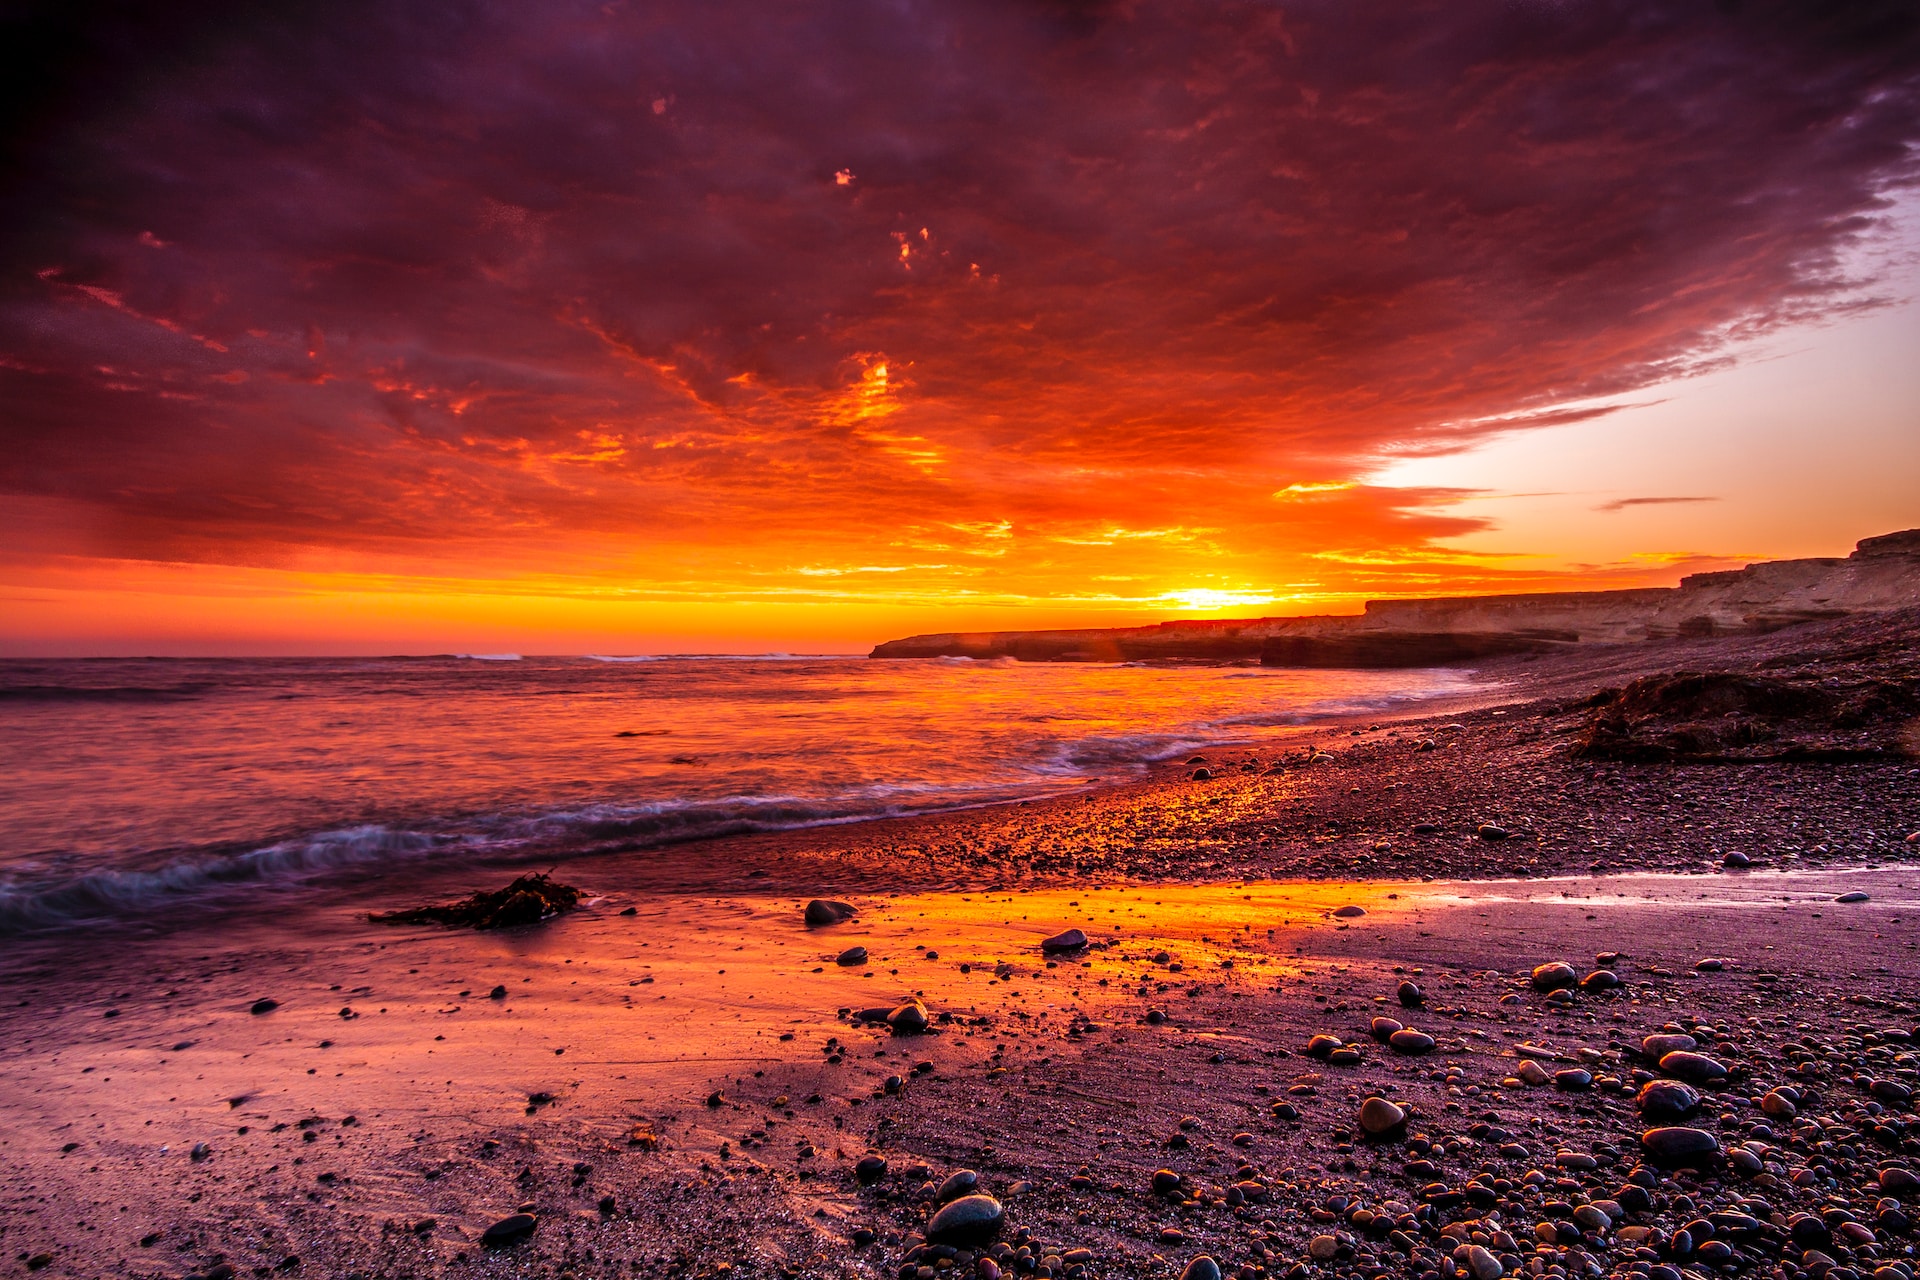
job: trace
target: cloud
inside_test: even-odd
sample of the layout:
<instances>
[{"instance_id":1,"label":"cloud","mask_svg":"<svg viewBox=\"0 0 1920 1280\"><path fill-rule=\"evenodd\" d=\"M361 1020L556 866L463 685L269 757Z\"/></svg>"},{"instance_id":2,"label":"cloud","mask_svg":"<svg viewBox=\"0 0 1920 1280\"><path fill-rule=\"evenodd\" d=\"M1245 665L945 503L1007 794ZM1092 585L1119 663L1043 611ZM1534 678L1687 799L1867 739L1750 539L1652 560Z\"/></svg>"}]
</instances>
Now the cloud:
<instances>
[{"instance_id":1,"label":"cloud","mask_svg":"<svg viewBox=\"0 0 1920 1280\"><path fill-rule=\"evenodd\" d=\"M124 5L82 21L57 4L23 11L0 191L0 495L37 521L32 543L68 554L236 564L470 565L721 584L795 565L871 565L878 545L992 528L995 589L1036 594L1115 568L1177 576L1224 556L1242 581L1320 548L1414 548L1485 526L1362 481L1377 460L1605 414L1605 402L1720 363L1744 336L1877 301L1846 265L1915 173L1920 127L1920 33L1910 4L1614 0L1535 7L1496 2L1134 3L884 0L773 8L718 0L513 5L392 1L320 6ZM1187 527L1215 529L1204 543L1067 548L1063 531Z\"/></svg>"},{"instance_id":2,"label":"cloud","mask_svg":"<svg viewBox=\"0 0 1920 1280\"><path fill-rule=\"evenodd\" d=\"M1600 512L1614 513L1633 507L1707 503L1719 501L1718 497L1704 496L1648 496L1618 499L1597 506L1593 509Z\"/></svg>"}]
</instances>

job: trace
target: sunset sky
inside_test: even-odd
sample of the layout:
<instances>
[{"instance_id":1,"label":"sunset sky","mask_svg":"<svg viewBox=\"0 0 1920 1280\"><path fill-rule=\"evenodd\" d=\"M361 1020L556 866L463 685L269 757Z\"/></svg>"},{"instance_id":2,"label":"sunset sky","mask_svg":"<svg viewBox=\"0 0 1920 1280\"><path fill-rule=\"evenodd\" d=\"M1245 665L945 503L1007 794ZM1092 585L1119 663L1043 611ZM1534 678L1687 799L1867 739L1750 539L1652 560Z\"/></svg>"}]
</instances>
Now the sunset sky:
<instances>
[{"instance_id":1,"label":"sunset sky","mask_svg":"<svg viewBox=\"0 0 1920 1280\"><path fill-rule=\"evenodd\" d=\"M1354 611L1366 597L1669 584L1682 573L1777 556L1845 554L1858 538L1920 523L1920 25L1907 1L1504 0L1284 3L1061 0L578 3L7 5L0 218L0 652L19 654L854 650L908 632Z\"/></svg>"}]
</instances>

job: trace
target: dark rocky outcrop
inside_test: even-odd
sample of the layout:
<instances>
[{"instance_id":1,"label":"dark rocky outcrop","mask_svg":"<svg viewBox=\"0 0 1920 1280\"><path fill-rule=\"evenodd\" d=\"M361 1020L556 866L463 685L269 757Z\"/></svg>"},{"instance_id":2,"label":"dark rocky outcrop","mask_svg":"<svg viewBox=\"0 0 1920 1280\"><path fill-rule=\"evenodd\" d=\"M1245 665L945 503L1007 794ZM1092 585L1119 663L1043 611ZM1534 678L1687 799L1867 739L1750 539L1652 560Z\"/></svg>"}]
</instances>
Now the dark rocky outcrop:
<instances>
[{"instance_id":1,"label":"dark rocky outcrop","mask_svg":"<svg viewBox=\"0 0 1920 1280\"><path fill-rule=\"evenodd\" d=\"M1913 754L1913 723L1920 714L1920 691L1911 683L1865 676L1785 678L1745 673L1677 673L1643 677L1622 688L1596 695L1593 711L1575 746L1576 758L1644 762L1874 759Z\"/></svg>"},{"instance_id":2,"label":"dark rocky outcrop","mask_svg":"<svg viewBox=\"0 0 1920 1280\"><path fill-rule=\"evenodd\" d=\"M377 923L433 924L480 929L506 928L536 923L576 907L583 895L579 889L552 881L544 872L520 877L498 892L476 892L468 898L454 903L371 914L370 920Z\"/></svg>"}]
</instances>

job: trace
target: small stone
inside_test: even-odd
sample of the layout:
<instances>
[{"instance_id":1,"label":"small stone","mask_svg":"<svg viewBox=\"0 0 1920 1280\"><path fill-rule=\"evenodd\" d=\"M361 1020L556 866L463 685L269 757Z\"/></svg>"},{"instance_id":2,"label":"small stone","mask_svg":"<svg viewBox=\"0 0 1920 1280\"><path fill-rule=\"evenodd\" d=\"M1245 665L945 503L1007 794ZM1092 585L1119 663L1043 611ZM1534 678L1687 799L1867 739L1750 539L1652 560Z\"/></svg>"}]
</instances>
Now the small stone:
<instances>
[{"instance_id":1,"label":"small stone","mask_svg":"<svg viewBox=\"0 0 1920 1280\"><path fill-rule=\"evenodd\" d=\"M861 946L854 946L843 951L836 956L836 964L843 967L850 967L864 965L868 960L868 954L867 949Z\"/></svg>"},{"instance_id":2,"label":"small stone","mask_svg":"<svg viewBox=\"0 0 1920 1280\"><path fill-rule=\"evenodd\" d=\"M1670 1052L1682 1050L1694 1050L1698 1044L1692 1036L1679 1033L1657 1033L1644 1038L1642 1042L1642 1053L1656 1062Z\"/></svg>"},{"instance_id":3,"label":"small stone","mask_svg":"<svg viewBox=\"0 0 1920 1280\"><path fill-rule=\"evenodd\" d=\"M494 986L489 993L489 999L494 1000L504 1000L508 994L507 988L503 984Z\"/></svg>"},{"instance_id":4,"label":"small stone","mask_svg":"<svg viewBox=\"0 0 1920 1280\"><path fill-rule=\"evenodd\" d=\"M1624 985L1624 980L1616 973L1609 969L1601 968L1589 973L1581 979L1579 985L1584 990L1608 990L1618 988Z\"/></svg>"},{"instance_id":5,"label":"small stone","mask_svg":"<svg viewBox=\"0 0 1920 1280\"><path fill-rule=\"evenodd\" d=\"M1659 1068L1668 1074L1694 1084L1711 1083L1725 1080L1729 1074L1726 1066L1715 1059L1703 1054L1685 1050L1677 1050L1660 1057Z\"/></svg>"},{"instance_id":6,"label":"small stone","mask_svg":"<svg viewBox=\"0 0 1920 1280\"><path fill-rule=\"evenodd\" d=\"M261 1015L271 1012L279 1007L279 1002L272 998L261 998L252 1003L249 1010L251 1014Z\"/></svg>"},{"instance_id":7,"label":"small stone","mask_svg":"<svg viewBox=\"0 0 1920 1280\"><path fill-rule=\"evenodd\" d=\"M1370 1032L1376 1040L1384 1042L1393 1034L1403 1029L1403 1024L1394 1019L1383 1017L1376 1017L1371 1020L1370 1027Z\"/></svg>"},{"instance_id":8,"label":"small stone","mask_svg":"<svg viewBox=\"0 0 1920 1280\"><path fill-rule=\"evenodd\" d=\"M1424 1002L1424 996L1419 986L1410 980L1401 982L1396 990L1397 999L1402 1006L1409 1009L1421 1007Z\"/></svg>"},{"instance_id":9,"label":"small stone","mask_svg":"<svg viewBox=\"0 0 1920 1280\"><path fill-rule=\"evenodd\" d=\"M884 1019L894 1033L902 1035L916 1035L925 1033L931 1025L931 1018L924 1004L915 998L891 1010Z\"/></svg>"},{"instance_id":10,"label":"small stone","mask_svg":"<svg viewBox=\"0 0 1920 1280\"><path fill-rule=\"evenodd\" d=\"M1475 1280L1499 1280L1504 1274L1504 1266L1494 1254L1481 1245L1469 1245L1467 1253L1467 1260L1469 1268Z\"/></svg>"},{"instance_id":11,"label":"small stone","mask_svg":"<svg viewBox=\"0 0 1920 1280\"><path fill-rule=\"evenodd\" d=\"M1566 1068L1554 1073L1553 1080L1556 1088L1566 1091L1583 1091L1592 1087L1593 1077L1590 1072L1580 1068Z\"/></svg>"},{"instance_id":12,"label":"small stone","mask_svg":"<svg viewBox=\"0 0 1920 1280\"><path fill-rule=\"evenodd\" d=\"M1369 1138L1378 1141L1390 1140L1405 1128L1407 1113L1397 1105L1381 1097L1371 1096L1362 1103L1357 1114L1357 1123Z\"/></svg>"},{"instance_id":13,"label":"small stone","mask_svg":"<svg viewBox=\"0 0 1920 1280\"><path fill-rule=\"evenodd\" d=\"M1887 1195L1905 1199L1920 1194L1920 1177L1907 1168L1899 1166L1889 1166L1879 1170L1879 1188Z\"/></svg>"},{"instance_id":14,"label":"small stone","mask_svg":"<svg viewBox=\"0 0 1920 1280\"><path fill-rule=\"evenodd\" d=\"M1479 825L1476 833L1480 839L1488 841L1500 841L1508 838L1509 833L1506 829L1495 824L1488 823Z\"/></svg>"},{"instance_id":15,"label":"small stone","mask_svg":"<svg viewBox=\"0 0 1920 1280\"><path fill-rule=\"evenodd\" d=\"M809 927L825 927L841 923L856 916L857 911L851 904L835 900L814 899L808 902L804 910L804 922Z\"/></svg>"},{"instance_id":16,"label":"small stone","mask_svg":"<svg viewBox=\"0 0 1920 1280\"><path fill-rule=\"evenodd\" d=\"M1687 1168L1710 1169L1719 1163L1721 1150L1718 1140L1713 1134L1702 1130L1684 1127L1664 1127L1647 1130L1641 1137L1642 1151L1650 1163L1662 1168Z\"/></svg>"},{"instance_id":17,"label":"small stone","mask_svg":"<svg viewBox=\"0 0 1920 1280\"><path fill-rule=\"evenodd\" d=\"M1572 966L1564 962L1556 961L1540 965L1532 970L1531 981L1534 988L1541 991L1551 991L1573 987L1577 983L1579 976Z\"/></svg>"},{"instance_id":18,"label":"small stone","mask_svg":"<svg viewBox=\"0 0 1920 1280\"><path fill-rule=\"evenodd\" d=\"M1056 953L1078 950L1088 946L1088 937L1084 931L1078 928L1071 928L1041 941L1042 952Z\"/></svg>"},{"instance_id":19,"label":"small stone","mask_svg":"<svg viewBox=\"0 0 1920 1280\"><path fill-rule=\"evenodd\" d=\"M1001 1203L988 1195L972 1194L952 1201L941 1207L927 1223L924 1234L928 1243L933 1245L969 1248L989 1243L999 1235L1004 1226L1005 1214Z\"/></svg>"},{"instance_id":20,"label":"small stone","mask_svg":"<svg viewBox=\"0 0 1920 1280\"><path fill-rule=\"evenodd\" d=\"M1848 904L1865 902L1870 900L1870 895L1863 891L1852 891L1836 896L1833 901L1839 904Z\"/></svg>"},{"instance_id":21,"label":"small stone","mask_svg":"<svg viewBox=\"0 0 1920 1280\"><path fill-rule=\"evenodd\" d=\"M960 1169L949 1175L939 1186L936 1193L936 1201L942 1204L974 1193L978 1190L979 1178L975 1170L968 1169Z\"/></svg>"},{"instance_id":22,"label":"small stone","mask_svg":"<svg viewBox=\"0 0 1920 1280\"><path fill-rule=\"evenodd\" d=\"M1731 869L1744 869L1750 867L1752 861L1745 853L1737 851L1729 851L1722 859L1723 867Z\"/></svg>"},{"instance_id":23,"label":"small stone","mask_svg":"<svg viewBox=\"0 0 1920 1280\"><path fill-rule=\"evenodd\" d=\"M495 1222L485 1229L481 1236L482 1245L489 1248L504 1248L515 1244L531 1235L538 1225L538 1218L531 1213L520 1212L505 1217Z\"/></svg>"},{"instance_id":24,"label":"small stone","mask_svg":"<svg viewBox=\"0 0 1920 1280\"><path fill-rule=\"evenodd\" d=\"M1180 1274L1180 1280L1223 1280L1223 1273L1217 1262L1212 1257L1202 1254L1190 1261Z\"/></svg>"},{"instance_id":25,"label":"small stone","mask_svg":"<svg viewBox=\"0 0 1920 1280\"><path fill-rule=\"evenodd\" d=\"M1181 1181L1179 1174L1169 1169L1163 1169L1157 1170L1152 1176L1151 1183L1154 1193L1163 1195L1178 1189Z\"/></svg>"},{"instance_id":26,"label":"small stone","mask_svg":"<svg viewBox=\"0 0 1920 1280\"><path fill-rule=\"evenodd\" d=\"M1418 1056L1429 1052L1437 1045L1433 1036L1412 1028L1405 1028L1391 1033L1387 1042L1395 1052L1411 1056Z\"/></svg>"},{"instance_id":27,"label":"small stone","mask_svg":"<svg viewBox=\"0 0 1920 1280\"><path fill-rule=\"evenodd\" d=\"M1691 1087L1676 1080L1655 1080L1643 1085L1636 1098L1637 1105L1644 1119L1657 1122L1683 1120L1693 1115L1700 1105L1700 1095Z\"/></svg>"},{"instance_id":28,"label":"small stone","mask_svg":"<svg viewBox=\"0 0 1920 1280\"><path fill-rule=\"evenodd\" d=\"M889 1166L886 1158L878 1155L867 1155L855 1163L854 1172L857 1179L864 1183L870 1183L878 1180L886 1174Z\"/></svg>"},{"instance_id":29,"label":"small stone","mask_svg":"<svg viewBox=\"0 0 1920 1280\"><path fill-rule=\"evenodd\" d=\"M1357 918L1367 914L1365 909L1356 905L1348 904L1333 910L1331 914L1337 918Z\"/></svg>"},{"instance_id":30,"label":"small stone","mask_svg":"<svg viewBox=\"0 0 1920 1280\"><path fill-rule=\"evenodd\" d=\"M1310 1038L1305 1048L1305 1052L1309 1057L1326 1058L1342 1047L1342 1042L1336 1037L1321 1032Z\"/></svg>"},{"instance_id":31,"label":"small stone","mask_svg":"<svg viewBox=\"0 0 1920 1280\"><path fill-rule=\"evenodd\" d=\"M1720 972L1724 970L1724 962L1717 958L1704 958L1696 962L1694 968L1696 972Z\"/></svg>"},{"instance_id":32,"label":"small stone","mask_svg":"<svg viewBox=\"0 0 1920 1280\"><path fill-rule=\"evenodd\" d=\"M1322 1234L1312 1238L1308 1245L1309 1256L1318 1261L1330 1261L1336 1257L1339 1251L1339 1240L1331 1235Z\"/></svg>"},{"instance_id":33,"label":"small stone","mask_svg":"<svg viewBox=\"0 0 1920 1280\"><path fill-rule=\"evenodd\" d=\"M1548 1083L1551 1078L1548 1072L1535 1061L1529 1059L1521 1062L1515 1072L1516 1077L1528 1085L1537 1087Z\"/></svg>"}]
</instances>

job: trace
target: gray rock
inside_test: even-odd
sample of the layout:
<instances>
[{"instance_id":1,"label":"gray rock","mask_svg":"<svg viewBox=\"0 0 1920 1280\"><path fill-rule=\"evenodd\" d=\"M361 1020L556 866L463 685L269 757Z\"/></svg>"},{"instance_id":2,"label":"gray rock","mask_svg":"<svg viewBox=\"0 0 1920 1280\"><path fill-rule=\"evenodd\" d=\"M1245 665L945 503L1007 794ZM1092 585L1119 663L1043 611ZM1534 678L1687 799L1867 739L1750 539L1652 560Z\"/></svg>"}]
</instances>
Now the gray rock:
<instances>
[{"instance_id":1,"label":"gray rock","mask_svg":"<svg viewBox=\"0 0 1920 1280\"><path fill-rule=\"evenodd\" d=\"M1833 901L1839 904L1848 904L1865 902L1870 900L1870 895L1862 891L1852 891L1836 896Z\"/></svg>"},{"instance_id":2,"label":"gray rock","mask_svg":"<svg viewBox=\"0 0 1920 1280\"><path fill-rule=\"evenodd\" d=\"M855 946L842 951L836 958L836 964L846 967L858 966L866 964L868 960L868 953L865 947Z\"/></svg>"},{"instance_id":3,"label":"gray rock","mask_svg":"<svg viewBox=\"0 0 1920 1280\"><path fill-rule=\"evenodd\" d=\"M1044 952L1056 953L1084 949L1088 944L1088 937L1080 928L1072 928L1042 940L1041 947Z\"/></svg>"},{"instance_id":4,"label":"gray rock","mask_svg":"<svg viewBox=\"0 0 1920 1280\"><path fill-rule=\"evenodd\" d=\"M1641 1114L1645 1119L1656 1122L1684 1120L1696 1112L1701 1102L1700 1094L1691 1087L1676 1080L1653 1080L1644 1085L1635 1099Z\"/></svg>"},{"instance_id":5,"label":"gray rock","mask_svg":"<svg viewBox=\"0 0 1920 1280\"><path fill-rule=\"evenodd\" d=\"M1469 1245L1467 1252L1468 1266L1475 1280L1499 1280L1504 1274L1504 1266L1492 1252L1480 1245Z\"/></svg>"},{"instance_id":6,"label":"gray rock","mask_svg":"<svg viewBox=\"0 0 1920 1280\"><path fill-rule=\"evenodd\" d=\"M931 1023L931 1018L924 1004L915 998L889 1011L884 1020L896 1034L915 1035L926 1033Z\"/></svg>"},{"instance_id":7,"label":"gray rock","mask_svg":"<svg viewBox=\"0 0 1920 1280\"><path fill-rule=\"evenodd\" d=\"M1190 1261L1180 1274L1180 1280L1223 1280L1222 1270L1213 1258L1203 1254Z\"/></svg>"},{"instance_id":8,"label":"gray rock","mask_svg":"<svg viewBox=\"0 0 1920 1280\"><path fill-rule=\"evenodd\" d=\"M1405 1028L1394 1032L1388 1038L1388 1044L1395 1052L1412 1056L1422 1055L1431 1051L1437 1043L1432 1036L1413 1028Z\"/></svg>"},{"instance_id":9,"label":"gray rock","mask_svg":"<svg viewBox=\"0 0 1920 1280\"><path fill-rule=\"evenodd\" d=\"M1643 1038L1642 1051L1644 1055L1656 1061L1668 1053L1681 1050L1694 1050L1698 1044L1692 1036L1679 1033L1657 1033Z\"/></svg>"},{"instance_id":10,"label":"gray rock","mask_svg":"<svg viewBox=\"0 0 1920 1280\"><path fill-rule=\"evenodd\" d=\"M1648 1162L1662 1168L1685 1168L1710 1169L1720 1164L1721 1150L1719 1141L1712 1133L1688 1127L1662 1127L1648 1130L1641 1135L1641 1148Z\"/></svg>"},{"instance_id":11,"label":"gray rock","mask_svg":"<svg viewBox=\"0 0 1920 1280\"><path fill-rule=\"evenodd\" d=\"M841 923L854 917L858 912L851 904L834 900L815 899L807 903L804 912L804 922L809 927L825 927Z\"/></svg>"},{"instance_id":12,"label":"gray rock","mask_svg":"<svg viewBox=\"0 0 1920 1280\"><path fill-rule=\"evenodd\" d=\"M981 1194L973 1194L956 1199L942 1206L927 1223L924 1234L928 1244L971 1248L991 1242L999 1235L1005 1224L1004 1208L995 1198Z\"/></svg>"},{"instance_id":13,"label":"gray rock","mask_svg":"<svg viewBox=\"0 0 1920 1280\"><path fill-rule=\"evenodd\" d=\"M1659 1061L1659 1069L1670 1075L1694 1084L1711 1083L1725 1080L1729 1074L1726 1066L1715 1059L1706 1055L1686 1050L1676 1050L1662 1056Z\"/></svg>"},{"instance_id":14,"label":"gray rock","mask_svg":"<svg viewBox=\"0 0 1920 1280\"><path fill-rule=\"evenodd\" d=\"M482 1245L489 1248L502 1248L510 1246L530 1236L538 1226L538 1217L528 1213L516 1213L496 1221L484 1230L481 1236Z\"/></svg>"},{"instance_id":15,"label":"gray rock","mask_svg":"<svg viewBox=\"0 0 1920 1280\"><path fill-rule=\"evenodd\" d=\"M1580 977L1570 964L1557 961L1543 964L1533 969L1531 976L1532 985L1536 990L1549 991L1574 987Z\"/></svg>"},{"instance_id":16,"label":"gray rock","mask_svg":"<svg viewBox=\"0 0 1920 1280\"><path fill-rule=\"evenodd\" d=\"M978 1190L979 1178L977 1173L970 1169L960 1169L949 1175L939 1186L936 1193L936 1201L942 1204L973 1194Z\"/></svg>"},{"instance_id":17,"label":"gray rock","mask_svg":"<svg viewBox=\"0 0 1920 1280\"><path fill-rule=\"evenodd\" d=\"M1371 1096L1363 1102L1357 1113L1357 1122L1364 1133L1373 1140L1380 1141L1390 1140L1405 1129L1407 1114L1402 1108L1381 1097Z\"/></svg>"}]
</instances>

